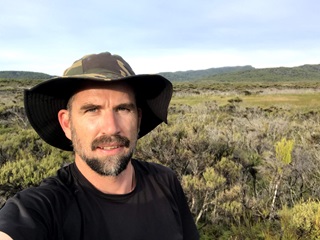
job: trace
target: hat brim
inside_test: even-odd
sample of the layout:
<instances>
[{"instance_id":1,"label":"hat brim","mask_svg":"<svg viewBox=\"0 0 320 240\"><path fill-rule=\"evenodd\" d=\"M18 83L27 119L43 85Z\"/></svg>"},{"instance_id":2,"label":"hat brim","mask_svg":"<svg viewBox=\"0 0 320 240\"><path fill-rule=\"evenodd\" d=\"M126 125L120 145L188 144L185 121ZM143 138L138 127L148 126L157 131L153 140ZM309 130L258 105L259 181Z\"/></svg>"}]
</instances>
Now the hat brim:
<instances>
[{"instance_id":1,"label":"hat brim","mask_svg":"<svg viewBox=\"0 0 320 240\"><path fill-rule=\"evenodd\" d=\"M80 89L83 83L98 82L124 81L133 86L140 103L139 107L142 109L142 118L140 127L139 138L143 137L161 123L163 122L167 123L167 118L168 108L172 95L173 88L171 82L160 75L154 75L144 74L126 77L119 79L104 79L92 77L59 77L50 79L41 83L30 89L24 90L24 103L26 114L31 125L43 140L53 146L68 151L73 151L72 143L65 135L58 120L58 112L62 109L66 109L68 101L73 94Z\"/></svg>"}]
</instances>

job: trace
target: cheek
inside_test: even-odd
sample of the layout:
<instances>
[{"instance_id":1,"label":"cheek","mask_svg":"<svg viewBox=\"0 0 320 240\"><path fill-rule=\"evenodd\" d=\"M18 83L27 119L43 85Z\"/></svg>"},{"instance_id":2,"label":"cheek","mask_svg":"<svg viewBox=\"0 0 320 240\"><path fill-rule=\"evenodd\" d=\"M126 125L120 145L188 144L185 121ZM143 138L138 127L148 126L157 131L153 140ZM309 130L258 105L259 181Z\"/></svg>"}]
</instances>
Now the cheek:
<instances>
[{"instance_id":1,"label":"cheek","mask_svg":"<svg viewBox=\"0 0 320 240\"><path fill-rule=\"evenodd\" d=\"M78 141L84 142L91 141L89 140L93 137L92 136L96 130L96 127L90 123L78 121L73 123L71 129L73 137L75 137L76 136Z\"/></svg>"},{"instance_id":2,"label":"cheek","mask_svg":"<svg viewBox=\"0 0 320 240\"><path fill-rule=\"evenodd\" d=\"M137 134L138 134L140 125L140 121L135 117L129 117L131 118L127 118L119 119L118 121L120 133L120 135L123 135L128 137L132 139L136 138Z\"/></svg>"}]
</instances>

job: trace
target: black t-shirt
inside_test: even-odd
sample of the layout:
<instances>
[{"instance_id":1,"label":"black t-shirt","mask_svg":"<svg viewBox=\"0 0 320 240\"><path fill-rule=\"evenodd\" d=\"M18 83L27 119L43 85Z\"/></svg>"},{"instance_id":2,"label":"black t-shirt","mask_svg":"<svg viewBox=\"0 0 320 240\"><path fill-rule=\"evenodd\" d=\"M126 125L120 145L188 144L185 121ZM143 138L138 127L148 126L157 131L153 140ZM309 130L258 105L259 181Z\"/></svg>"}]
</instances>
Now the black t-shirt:
<instances>
[{"instance_id":1,"label":"black t-shirt","mask_svg":"<svg viewBox=\"0 0 320 240\"><path fill-rule=\"evenodd\" d=\"M181 239L188 240L199 239L198 233L189 209L181 186L174 173L169 169L157 164L131 160L136 173L136 187L130 194L118 195L104 194L93 187L79 171L74 163L59 170L57 176L44 180L39 187L26 189L7 201L5 205L0 211L0 230L8 234L15 240L39 240L59 239L70 240L98 240L102 239L123 240L176 240Z\"/></svg>"}]
</instances>

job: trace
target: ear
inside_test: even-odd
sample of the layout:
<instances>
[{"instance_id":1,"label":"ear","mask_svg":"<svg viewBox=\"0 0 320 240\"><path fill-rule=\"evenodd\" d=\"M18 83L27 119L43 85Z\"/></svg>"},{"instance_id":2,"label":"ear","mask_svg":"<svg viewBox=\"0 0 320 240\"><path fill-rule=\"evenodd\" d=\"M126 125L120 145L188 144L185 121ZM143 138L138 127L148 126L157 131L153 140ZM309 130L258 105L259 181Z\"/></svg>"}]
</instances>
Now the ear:
<instances>
[{"instance_id":1,"label":"ear","mask_svg":"<svg viewBox=\"0 0 320 240\"><path fill-rule=\"evenodd\" d=\"M70 114L68 110L64 109L63 109L58 112L58 118L60 125L64 132L67 138L71 140L71 131L70 122L71 122L70 118Z\"/></svg>"},{"instance_id":2,"label":"ear","mask_svg":"<svg viewBox=\"0 0 320 240\"><path fill-rule=\"evenodd\" d=\"M140 129L140 126L142 118L142 109L140 108L138 108L138 129Z\"/></svg>"}]
</instances>

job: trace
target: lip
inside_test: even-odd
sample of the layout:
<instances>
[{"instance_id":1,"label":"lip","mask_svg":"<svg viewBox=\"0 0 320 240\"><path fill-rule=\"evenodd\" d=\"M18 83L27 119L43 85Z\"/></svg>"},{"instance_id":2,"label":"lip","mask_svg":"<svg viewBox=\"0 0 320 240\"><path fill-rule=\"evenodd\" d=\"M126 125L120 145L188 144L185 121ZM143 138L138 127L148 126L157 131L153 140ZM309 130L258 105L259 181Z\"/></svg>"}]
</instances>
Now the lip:
<instances>
[{"instance_id":1,"label":"lip","mask_svg":"<svg viewBox=\"0 0 320 240\"><path fill-rule=\"evenodd\" d=\"M115 151L120 149L129 148L130 144L130 143L129 139L123 136L118 135L114 135L110 136L103 135L94 139L91 145L91 150L94 151L99 149L101 151Z\"/></svg>"},{"instance_id":2,"label":"lip","mask_svg":"<svg viewBox=\"0 0 320 240\"><path fill-rule=\"evenodd\" d=\"M119 152L123 151L124 147L123 145L119 144L107 144L109 145L104 145L96 146L98 147L94 150L105 153L112 155L118 154Z\"/></svg>"},{"instance_id":3,"label":"lip","mask_svg":"<svg viewBox=\"0 0 320 240\"><path fill-rule=\"evenodd\" d=\"M100 148L100 146L97 148L104 150L112 150L123 147L119 145L114 145L116 146L101 146Z\"/></svg>"}]
</instances>

